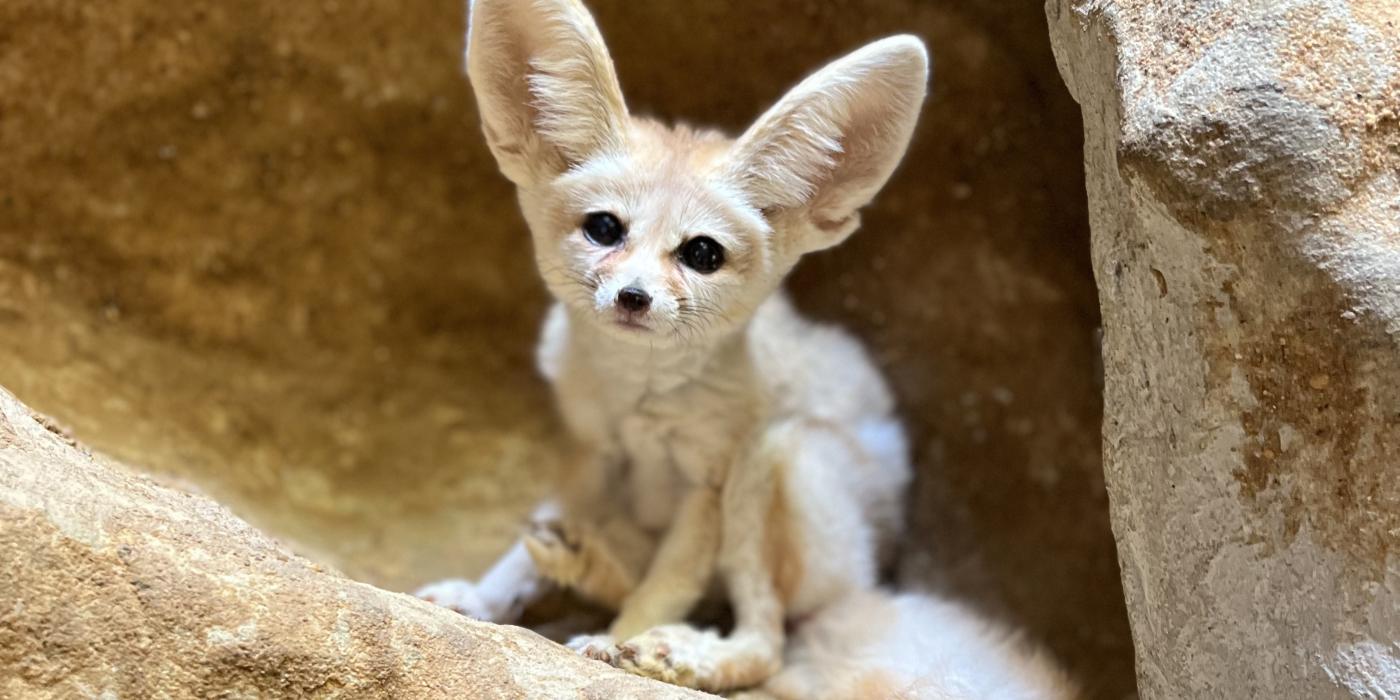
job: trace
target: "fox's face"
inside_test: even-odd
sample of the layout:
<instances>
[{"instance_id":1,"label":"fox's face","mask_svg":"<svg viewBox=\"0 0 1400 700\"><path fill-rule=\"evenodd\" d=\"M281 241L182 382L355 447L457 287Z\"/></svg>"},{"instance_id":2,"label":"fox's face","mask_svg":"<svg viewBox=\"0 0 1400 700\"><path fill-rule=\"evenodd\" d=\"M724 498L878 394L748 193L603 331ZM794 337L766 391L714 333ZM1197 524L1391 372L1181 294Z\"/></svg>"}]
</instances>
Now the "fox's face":
<instances>
[{"instance_id":1,"label":"fox's face","mask_svg":"<svg viewBox=\"0 0 1400 700\"><path fill-rule=\"evenodd\" d=\"M807 78L735 141L716 133L666 127L628 115L609 57L593 20L577 0L473 0L466 63L477 96L487 140L503 172L516 183L542 274L552 293L578 318L615 336L657 346L701 342L741 327L803 253L837 244L858 227L858 212L888 179L907 146L926 89L927 57L919 40L900 36L871 44Z\"/></svg>"},{"instance_id":2,"label":"fox's face","mask_svg":"<svg viewBox=\"0 0 1400 700\"><path fill-rule=\"evenodd\" d=\"M552 292L579 318L591 320L615 335L658 345L697 341L729 331L743 323L785 270L769 243L773 232L763 216L736 193L717 168L731 143L719 134L703 134L640 123L633 125L627 148L582 163L542 186L522 193L542 275Z\"/></svg>"}]
</instances>

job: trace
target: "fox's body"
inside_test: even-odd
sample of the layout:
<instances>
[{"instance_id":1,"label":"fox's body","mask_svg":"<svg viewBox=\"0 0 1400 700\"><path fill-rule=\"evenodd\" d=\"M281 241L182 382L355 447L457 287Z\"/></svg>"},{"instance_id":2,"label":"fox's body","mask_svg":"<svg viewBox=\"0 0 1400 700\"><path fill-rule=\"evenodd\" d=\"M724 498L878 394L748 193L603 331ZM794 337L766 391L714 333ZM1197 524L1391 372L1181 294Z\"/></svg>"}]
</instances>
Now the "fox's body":
<instances>
[{"instance_id":1,"label":"fox's body","mask_svg":"<svg viewBox=\"0 0 1400 700\"><path fill-rule=\"evenodd\" d=\"M883 455L878 476L857 465L852 474L854 491L870 489L883 492L871 501L895 501L908 476L908 468L899 457L899 432L889 391L857 342L837 329L812 323L799 316L783 294L777 294L760 306L750 327L708 356L632 347L612 348L606 339L588 339L562 306L551 309L538 355L542 372L555 385L561 411L574 434L589 437L630 467L614 484L625 487L632 515L642 527L664 530L688 487L698 484L722 485L729 467L757 435L777 421L790 418L811 420L860 443L877 438L885 444L874 446ZM880 520L893 523L899 508L892 503Z\"/></svg>"},{"instance_id":2,"label":"fox's body","mask_svg":"<svg viewBox=\"0 0 1400 700\"><path fill-rule=\"evenodd\" d=\"M900 521L902 492L909 478L902 430L893 415L893 402L886 385L858 343L839 329L808 322L780 292L759 306L751 323L712 352L698 355L639 347L614 347L609 339L595 337L560 305L551 310L540 348L540 369L554 384L562 412L571 430L612 458L583 465L607 471L599 478L574 481L607 483L615 498L602 500L614 515L621 512L644 531L658 535L667 529L688 495L698 488L720 495L731 468L770 455L781 444L781 453L816 449L824 453L818 459L773 467L816 470L804 479L770 478L783 481L782 503L762 510L764 521L743 523L739 529L785 538L782 566L803 572L786 583L790 614L809 613L828 592L873 584L878 550L890 543ZM821 513L816 523L797 522L805 513ZM774 521L774 509L785 511L792 522ZM750 492L755 501L779 497Z\"/></svg>"},{"instance_id":3,"label":"fox's body","mask_svg":"<svg viewBox=\"0 0 1400 700\"><path fill-rule=\"evenodd\" d=\"M776 289L802 254L837 244L858 227L860 210L892 174L910 138L925 91L928 59L918 39L898 36L869 45L806 79L738 139L635 118L628 113L609 58L591 18L576 0L474 0L467 60L489 144L504 173L515 182L542 276L558 302L546 320L538 357L569 432L573 457L565 487L536 513L536 527L477 583L444 582L421 594L480 618L506 622L548 585L564 585L620 612L607 634L574 640L579 652L645 675L713 691L764 686L778 697L854 697L852 688L899 690L921 677L907 654L884 665L866 652L897 649L905 642L879 632L904 633L911 615L937 626L958 617L932 600L874 594L880 555L897 531L910 467L889 389L859 343L837 329L806 321ZM718 581L735 612L735 629L728 637L682 623L695 602ZM1016 650L984 632L966 638L999 655L978 668L1015 668ZM867 613L883 622L848 639L832 639L833 631ZM986 697L934 684L914 697ZM784 624L802 620L790 649Z\"/></svg>"}]
</instances>

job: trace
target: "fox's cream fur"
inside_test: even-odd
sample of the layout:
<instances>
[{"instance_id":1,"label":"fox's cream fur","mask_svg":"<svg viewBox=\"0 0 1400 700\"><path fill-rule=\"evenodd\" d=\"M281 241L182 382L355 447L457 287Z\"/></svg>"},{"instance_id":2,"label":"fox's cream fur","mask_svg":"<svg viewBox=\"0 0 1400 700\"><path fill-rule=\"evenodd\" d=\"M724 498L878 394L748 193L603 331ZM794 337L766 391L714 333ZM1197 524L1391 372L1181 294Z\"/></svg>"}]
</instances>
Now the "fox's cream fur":
<instances>
[{"instance_id":1,"label":"fox's cream fur","mask_svg":"<svg viewBox=\"0 0 1400 700\"><path fill-rule=\"evenodd\" d=\"M880 556L897 532L909 466L890 391L861 346L846 333L802 319L777 288L801 255L837 244L858 227L859 213L891 175L907 146L925 93L928 65L922 42L908 35L878 40L803 80L738 139L634 118L627 109L608 54L591 16L577 0L474 0L466 59L488 143L504 174L516 184L542 275L558 302L548 315L538 355L572 438L574 460L565 489L536 513L534 528L478 582L450 581L427 587L419 594L484 620L509 621L549 585L565 585L619 612L608 633L573 641L578 651L638 673L715 692L744 688L776 697L1063 698L1065 686L1051 668L957 606L929 598L876 592ZM736 628L727 636L685 625L684 617L717 578L735 611ZM784 624L796 621L796 634L788 640Z\"/></svg>"}]
</instances>

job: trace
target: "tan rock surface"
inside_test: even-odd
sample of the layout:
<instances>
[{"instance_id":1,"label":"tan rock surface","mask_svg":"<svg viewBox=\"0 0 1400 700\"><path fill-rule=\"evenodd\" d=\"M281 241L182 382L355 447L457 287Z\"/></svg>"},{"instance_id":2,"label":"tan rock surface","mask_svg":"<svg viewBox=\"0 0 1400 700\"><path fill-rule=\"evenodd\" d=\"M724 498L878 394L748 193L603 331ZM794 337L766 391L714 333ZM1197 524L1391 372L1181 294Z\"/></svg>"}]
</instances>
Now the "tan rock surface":
<instances>
[{"instance_id":1,"label":"tan rock surface","mask_svg":"<svg viewBox=\"0 0 1400 700\"><path fill-rule=\"evenodd\" d=\"M707 696L632 676L585 659L524 629L479 623L413 598L354 582L289 552L206 498L173 490L100 461L38 421L10 393L0 390L0 562L0 698L128 697L133 698L241 697L450 698L698 698Z\"/></svg>"},{"instance_id":2,"label":"tan rock surface","mask_svg":"<svg viewBox=\"0 0 1400 700\"><path fill-rule=\"evenodd\" d=\"M128 464L187 480L302 553L372 584L403 591L432 578L478 572L505 544L554 468L548 396L530 361L544 299L511 194L488 157L460 65L464 2L340 0L281 2L7 0L0 4L0 385L69 425L81 439ZM899 391L921 466L903 579L948 589L1032 630L1077 670L1099 697L1119 699L1131 689L1131 654L1100 466L1095 330L1099 318L1089 268L1078 115L1055 69L1038 6L999 0L814 0L663 2L592 1L637 109L732 128L743 126L808 70L874 36L918 32L934 47L934 86L911 155L850 244L805 262L792 284L805 310L849 325L871 344Z\"/></svg>"},{"instance_id":3,"label":"tan rock surface","mask_svg":"<svg viewBox=\"0 0 1400 700\"><path fill-rule=\"evenodd\" d=\"M1400 5L1388 0L1229 3L1174 0L1092 3L1053 0L1046 4L1061 69L1084 111L1094 261L1103 311L1106 386L1105 465L1144 698L1380 698L1400 696L1400 285Z\"/></svg>"}]
</instances>

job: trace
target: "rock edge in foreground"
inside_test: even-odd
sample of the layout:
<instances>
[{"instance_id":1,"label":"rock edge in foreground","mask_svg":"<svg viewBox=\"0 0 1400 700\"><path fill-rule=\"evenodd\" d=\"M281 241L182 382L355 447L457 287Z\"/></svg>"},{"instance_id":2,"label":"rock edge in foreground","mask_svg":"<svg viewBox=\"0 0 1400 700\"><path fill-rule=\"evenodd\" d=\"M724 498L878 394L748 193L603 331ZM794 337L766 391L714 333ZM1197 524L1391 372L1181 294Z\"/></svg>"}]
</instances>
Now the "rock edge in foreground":
<instances>
[{"instance_id":1,"label":"rock edge in foreground","mask_svg":"<svg viewBox=\"0 0 1400 700\"><path fill-rule=\"evenodd\" d=\"M581 658L525 629L476 622L410 597L357 583L295 555L209 499L171 489L106 463L47 426L6 390L0 389L0 586L0 696L17 698L100 697L190 697L599 698L697 698L706 696L623 673Z\"/></svg>"}]
</instances>

